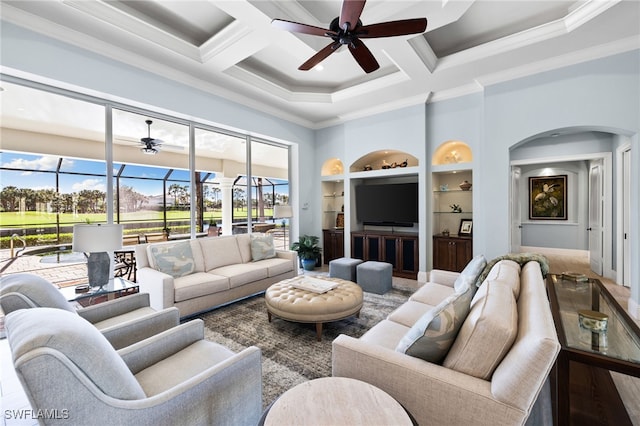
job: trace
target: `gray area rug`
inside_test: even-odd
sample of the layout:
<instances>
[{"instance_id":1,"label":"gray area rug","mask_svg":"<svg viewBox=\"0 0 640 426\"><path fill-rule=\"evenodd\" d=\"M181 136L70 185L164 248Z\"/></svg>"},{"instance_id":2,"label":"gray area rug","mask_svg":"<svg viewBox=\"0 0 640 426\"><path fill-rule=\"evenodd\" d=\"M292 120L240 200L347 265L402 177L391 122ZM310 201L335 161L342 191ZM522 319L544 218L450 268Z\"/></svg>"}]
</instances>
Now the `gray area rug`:
<instances>
[{"instance_id":1,"label":"gray area rug","mask_svg":"<svg viewBox=\"0 0 640 426\"><path fill-rule=\"evenodd\" d=\"M207 339L221 344L236 352L253 345L259 347L262 352L263 386L263 406L266 407L287 390L302 382L317 378L331 376L331 343L340 334L345 334L355 337L359 337L408 299L412 291L394 289L384 295L364 293L364 303L359 318L353 317L325 324L323 328L323 338L321 342L316 341L315 325L290 322L275 317L269 324L263 294L248 298L197 316L204 320Z\"/></svg>"}]
</instances>

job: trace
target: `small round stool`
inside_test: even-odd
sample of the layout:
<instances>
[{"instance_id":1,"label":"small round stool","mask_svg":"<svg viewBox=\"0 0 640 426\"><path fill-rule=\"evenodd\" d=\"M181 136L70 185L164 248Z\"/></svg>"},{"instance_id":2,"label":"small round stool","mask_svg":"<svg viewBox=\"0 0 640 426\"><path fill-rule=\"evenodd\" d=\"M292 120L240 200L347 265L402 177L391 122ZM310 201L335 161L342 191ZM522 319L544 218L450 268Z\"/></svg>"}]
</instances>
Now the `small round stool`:
<instances>
[{"instance_id":1,"label":"small round stool","mask_svg":"<svg viewBox=\"0 0 640 426\"><path fill-rule=\"evenodd\" d=\"M289 321L305 323L316 323L317 340L321 342L323 323L340 320L354 315L358 316L363 304L363 293L361 287L352 282L335 278L321 278L324 280L338 282L337 287L324 293L315 293L311 291L295 288L292 284L297 280L304 280L304 275L295 278L282 281L271 286L265 291L265 300L267 308L269 322L272 322L272 315Z\"/></svg>"}]
</instances>

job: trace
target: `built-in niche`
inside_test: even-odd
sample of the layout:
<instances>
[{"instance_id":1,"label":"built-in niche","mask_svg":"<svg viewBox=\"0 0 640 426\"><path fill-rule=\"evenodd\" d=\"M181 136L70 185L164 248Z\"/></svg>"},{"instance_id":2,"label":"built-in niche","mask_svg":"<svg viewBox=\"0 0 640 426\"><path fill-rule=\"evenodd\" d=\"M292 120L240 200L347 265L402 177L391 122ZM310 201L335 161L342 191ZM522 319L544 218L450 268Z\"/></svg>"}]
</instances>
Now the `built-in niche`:
<instances>
[{"instance_id":1,"label":"built-in niche","mask_svg":"<svg viewBox=\"0 0 640 426\"><path fill-rule=\"evenodd\" d=\"M352 163L349 169L351 173L364 171L385 170L389 170L399 168L413 167L418 166L418 159L414 156L402 151L394 150L388 149L390 150L382 150L371 152L361 157Z\"/></svg>"},{"instance_id":2,"label":"built-in niche","mask_svg":"<svg viewBox=\"0 0 640 426\"><path fill-rule=\"evenodd\" d=\"M321 176L331 176L342 175L344 172L344 168L343 164L341 160L337 158L332 158L325 161L322 166L321 171Z\"/></svg>"},{"instance_id":3,"label":"built-in niche","mask_svg":"<svg viewBox=\"0 0 640 426\"><path fill-rule=\"evenodd\" d=\"M432 165L440 166L445 165L451 165L463 163L470 163L473 161L473 157L471 149L466 143L458 140L453 140L442 143L435 151L432 157Z\"/></svg>"}]
</instances>

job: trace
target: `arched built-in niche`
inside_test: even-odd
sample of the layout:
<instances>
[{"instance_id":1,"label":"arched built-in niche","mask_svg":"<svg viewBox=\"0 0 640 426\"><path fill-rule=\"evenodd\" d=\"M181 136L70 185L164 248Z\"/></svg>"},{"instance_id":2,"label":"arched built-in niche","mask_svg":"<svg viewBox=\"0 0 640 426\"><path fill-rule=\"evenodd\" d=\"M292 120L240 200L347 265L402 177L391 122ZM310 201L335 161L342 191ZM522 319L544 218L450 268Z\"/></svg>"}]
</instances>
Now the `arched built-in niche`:
<instances>
[{"instance_id":1,"label":"arched built-in niche","mask_svg":"<svg viewBox=\"0 0 640 426\"><path fill-rule=\"evenodd\" d=\"M471 148L464 142L456 140L452 140L442 143L435 151L432 158L432 165L444 165L464 163L470 163L473 159Z\"/></svg>"},{"instance_id":2,"label":"arched built-in niche","mask_svg":"<svg viewBox=\"0 0 640 426\"><path fill-rule=\"evenodd\" d=\"M352 163L350 167L350 172L358 172L372 170L390 169L400 167L411 167L418 166L418 159L414 156L405 152L396 150L381 150L377 151L371 152L361 157Z\"/></svg>"},{"instance_id":3,"label":"arched built-in niche","mask_svg":"<svg viewBox=\"0 0 640 426\"><path fill-rule=\"evenodd\" d=\"M341 160L337 158L332 158L325 161L322 166L321 171L321 176L327 176L340 175L344 173L344 168L343 164Z\"/></svg>"}]
</instances>

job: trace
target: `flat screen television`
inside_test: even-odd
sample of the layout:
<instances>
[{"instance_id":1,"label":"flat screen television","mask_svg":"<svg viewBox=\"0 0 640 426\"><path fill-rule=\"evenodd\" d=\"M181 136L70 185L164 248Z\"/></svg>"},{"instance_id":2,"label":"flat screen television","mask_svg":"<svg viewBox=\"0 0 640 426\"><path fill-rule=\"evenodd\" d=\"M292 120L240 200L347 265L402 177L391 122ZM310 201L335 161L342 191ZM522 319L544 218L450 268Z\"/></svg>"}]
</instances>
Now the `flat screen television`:
<instances>
[{"instance_id":1,"label":"flat screen television","mask_svg":"<svg viewBox=\"0 0 640 426\"><path fill-rule=\"evenodd\" d=\"M405 226L409 227L418 222L418 183L392 183L388 184L372 184L370 185L362 184L355 187L356 203L356 217L358 221L368 225L391 226Z\"/></svg>"}]
</instances>

